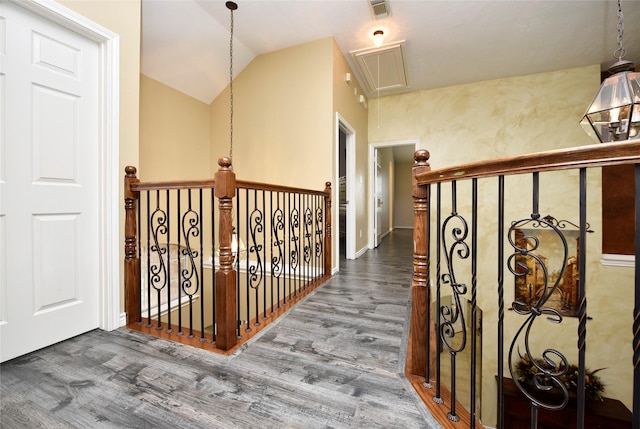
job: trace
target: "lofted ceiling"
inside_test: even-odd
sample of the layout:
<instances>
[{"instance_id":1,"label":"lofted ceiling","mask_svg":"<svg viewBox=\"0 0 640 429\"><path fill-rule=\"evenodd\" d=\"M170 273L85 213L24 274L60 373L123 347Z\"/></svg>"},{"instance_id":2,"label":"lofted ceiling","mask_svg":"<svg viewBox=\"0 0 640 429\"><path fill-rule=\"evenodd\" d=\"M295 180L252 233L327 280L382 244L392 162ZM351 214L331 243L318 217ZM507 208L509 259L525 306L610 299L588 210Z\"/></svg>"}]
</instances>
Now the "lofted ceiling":
<instances>
[{"instance_id":1,"label":"lofted ceiling","mask_svg":"<svg viewBox=\"0 0 640 429\"><path fill-rule=\"evenodd\" d=\"M597 64L605 70L615 61L614 52L617 47L617 3L611 0L513 0L471 1L387 0L391 16L376 20L368 0L235 0L239 7L234 13L234 36L233 68L235 77L258 55L326 37L333 36L369 98L398 93ZM222 0L142 0L142 73L203 102L210 103L229 84L229 65L230 13ZM407 85L392 85L378 90L367 85L366 78L359 70L354 52L373 48L373 32L378 29L384 30L384 45L393 45L402 42ZM625 58L640 66L640 0L625 0L622 5L624 16L624 43L628 53ZM399 60L397 55L386 55L394 61Z\"/></svg>"}]
</instances>

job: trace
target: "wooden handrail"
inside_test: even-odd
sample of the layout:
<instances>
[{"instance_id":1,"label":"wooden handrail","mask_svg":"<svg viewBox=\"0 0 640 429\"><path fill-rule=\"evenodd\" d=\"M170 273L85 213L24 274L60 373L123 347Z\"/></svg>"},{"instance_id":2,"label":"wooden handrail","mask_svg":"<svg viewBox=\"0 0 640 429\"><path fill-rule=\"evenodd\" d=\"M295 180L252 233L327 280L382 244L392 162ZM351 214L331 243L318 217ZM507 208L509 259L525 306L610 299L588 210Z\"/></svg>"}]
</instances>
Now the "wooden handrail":
<instances>
[{"instance_id":1,"label":"wooden handrail","mask_svg":"<svg viewBox=\"0 0 640 429\"><path fill-rule=\"evenodd\" d=\"M239 180L236 183L238 188L247 189L255 189L267 191L282 192L298 193L302 193L310 195L322 196L327 194L327 189L322 191L300 188L278 185L247 181ZM330 191L330 182L326 182L329 184L329 193Z\"/></svg>"},{"instance_id":2,"label":"wooden handrail","mask_svg":"<svg viewBox=\"0 0 640 429\"><path fill-rule=\"evenodd\" d=\"M418 185L456 180L512 175L536 172L592 167L598 167L610 165L640 163L640 140L633 140L624 142L609 143L555 150L464 164L452 167L418 173L416 177Z\"/></svg>"},{"instance_id":3,"label":"wooden handrail","mask_svg":"<svg viewBox=\"0 0 640 429\"><path fill-rule=\"evenodd\" d=\"M165 181L141 182L139 181L131 184L130 189L135 192L144 191L176 189L206 189L215 188L215 179L206 179L202 180ZM241 180L236 180L236 187L240 189L255 189L267 191L280 192L302 193L310 195L322 196L327 194L327 189L321 191L294 187Z\"/></svg>"},{"instance_id":4,"label":"wooden handrail","mask_svg":"<svg viewBox=\"0 0 640 429\"><path fill-rule=\"evenodd\" d=\"M214 188L215 184L215 179L205 179L203 180L192 180L170 181L139 182L134 183L130 186L133 191L145 191L162 190L185 189L207 189Z\"/></svg>"}]
</instances>

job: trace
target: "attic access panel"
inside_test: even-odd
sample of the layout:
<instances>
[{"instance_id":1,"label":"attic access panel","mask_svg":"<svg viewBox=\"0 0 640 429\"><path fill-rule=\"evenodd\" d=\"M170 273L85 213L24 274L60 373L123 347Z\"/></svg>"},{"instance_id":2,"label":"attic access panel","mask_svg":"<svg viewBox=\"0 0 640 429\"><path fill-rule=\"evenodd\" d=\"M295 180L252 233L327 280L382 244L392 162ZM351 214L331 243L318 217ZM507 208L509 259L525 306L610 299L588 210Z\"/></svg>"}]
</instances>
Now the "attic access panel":
<instances>
[{"instance_id":1,"label":"attic access panel","mask_svg":"<svg viewBox=\"0 0 640 429\"><path fill-rule=\"evenodd\" d=\"M386 91L408 88L408 81L404 41L390 44L377 48L370 48L350 52L370 94Z\"/></svg>"}]
</instances>

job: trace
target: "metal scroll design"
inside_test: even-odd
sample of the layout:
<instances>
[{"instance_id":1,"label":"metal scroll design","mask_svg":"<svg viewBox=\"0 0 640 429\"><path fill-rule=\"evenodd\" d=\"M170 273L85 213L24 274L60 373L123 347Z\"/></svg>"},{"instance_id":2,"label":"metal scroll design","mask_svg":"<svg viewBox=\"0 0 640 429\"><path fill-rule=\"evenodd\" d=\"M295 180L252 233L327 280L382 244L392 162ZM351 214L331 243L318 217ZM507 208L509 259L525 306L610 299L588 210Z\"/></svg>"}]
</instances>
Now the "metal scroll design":
<instances>
[{"instance_id":1,"label":"metal scroll design","mask_svg":"<svg viewBox=\"0 0 640 429\"><path fill-rule=\"evenodd\" d=\"M570 221L562 219L559 220L550 215L548 215L541 219L543 220L534 219L531 225L534 228L545 228L549 225L553 225L559 229L564 229L570 226L574 228L579 229L580 227L574 223ZM593 233L594 231L590 228L590 224L586 222L585 227L585 231L588 233Z\"/></svg>"},{"instance_id":2,"label":"metal scroll design","mask_svg":"<svg viewBox=\"0 0 640 429\"><path fill-rule=\"evenodd\" d=\"M168 230L168 218L166 212L157 207L149 218L149 225L153 243L149 248L148 257L150 262L153 260L152 255L157 255L157 263L148 263L148 283L158 292L168 285L169 281L167 262L168 249L168 245L161 245L160 242L166 242L166 239L160 241L160 237L166 237Z\"/></svg>"},{"instance_id":3,"label":"metal scroll design","mask_svg":"<svg viewBox=\"0 0 640 429\"><path fill-rule=\"evenodd\" d=\"M196 238L200 236L200 217L197 212L190 208L182 215L181 224L182 235L185 241L184 246L179 251L181 256L185 257L185 263L180 270L180 287L185 294L192 297L199 292L200 284L199 275L196 262L199 256L199 252L191 247L191 238Z\"/></svg>"},{"instance_id":4,"label":"metal scroll design","mask_svg":"<svg viewBox=\"0 0 640 429\"><path fill-rule=\"evenodd\" d=\"M563 318L559 311L545 305L558 288L568 261L568 248L567 241L559 226L547 217L541 219L534 215L534 217L513 222L508 234L509 243L514 249L514 253L507 259L509 270L517 277L527 276L534 265L543 285L539 299L534 305L519 301L513 301L512 309L515 313L526 318L516 333L509 349L509 369L513 380L519 389L531 402L534 406L552 410L564 409L569 400L569 391L560 378L567 372L568 360L560 351L550 348L545 348L538 359L531 350L530 337L532 329L539 317L544 315L548 321L558 324L562 322ZM563 245L557 274L551 275L551 269L557 267L549 267L546 259L537 253L541 245L539 237L532 235L523 235L516 238L516 230L522 230L526 225L551 229ZM535 368L531 383L527 383L517 377L514 359L526 358ZM514 356L516 344L524 343L525 356ZM552 390L558 393L557 395L543 395Z\"/></svg>"},{"instance_id":5,"label":"metal scroll design","mask_svg":"<svg viewBox=\"0 0 640 429\"><path fill-rule=\"evenodd\" d=\"M306 208L304 212L304 245L303 249L304 253L304 262L309 263L311 258L312 250L312 245L311 240L312 234L310 231L313 226L313 216L312 212L310 208Z\"/></svg>"},{"instance_id":6,"label":"metal scroll design","mask_svg":"<svg viewBox=\"0 0 640 429\"><path fill-rule=\"evenodd\" d=\"M262 282L263 278L263 266L262 255L263 245L261 244L264 231L264 216L262 211L256 208L251 213L249 218L251 246L249 248L249 254L255 254L255 259L250 257L249 259L253 262L248 265L248 284L253 289L257 289Z\"/></svg>"},{"instance_id":7,"label":"metal scroll design","mask_svg":"<svg viewBox=\"0 0 640 429\"><path fill-rule=\"evenodd\" d=\"M322 208L318 207L315 212L315 218L316 224L315 229L316 229L315 233L316 237L315 250L315 257L320 258L323 254L323 221L324 217L323 216L323 212Z\"/></svg>"},{"instance_id":8,"label":"metal scroll design","mask_svg":"<svg viewBox=\"0 0 640 429\"><path fill-rule=\"evenodd\" d=\"M468 288L466 284L457 282L455 271L455 258L462 260L467 259L470 255L470 250L468 245L465 241L468 235L468 226L464 218L455 213L446 218L441 228L443 250L445 255L447 272L441 275L442 284L451 286L453 297L453 301L451 306L444 305L440 307L441 324L440 335L442 341L449 351L453 354L461 352L466 346L466 325L464 315L461 310L462 306L460 297L466 294ZM460 322L462 338L458 346L454 346L452 340L455 335L455 324ZM452 241L448 240L447 235L448 230L450 232Z\"/></svg>"},{"instance_id":9,"label":"metal scroll design","mask_svg":"<svg viewBox=\"0 0 640 429\"><path fill-rule=\"evenodd\" d=\"M272 240L271 273L273 278L280 278L283 271L283 264L282 266L284 249L283 250L284 240L281 234L283 234L285 229L284 213L279 207L273 212L272 233Z\"/></svg>"},{"instance_id":10,"label":"metal scroll design","mask_svg":"<svg viewBox=\"0 0 640 429\"><path fill-rule=\"evenodd\" d=\"M293 208L290 213L290 238L289 265L291 270L296 271L299 265L300 261L299 257L300 253L300 242L298 233L299 229L299 212L297 208Z\"/></svg>"}]
</instances>

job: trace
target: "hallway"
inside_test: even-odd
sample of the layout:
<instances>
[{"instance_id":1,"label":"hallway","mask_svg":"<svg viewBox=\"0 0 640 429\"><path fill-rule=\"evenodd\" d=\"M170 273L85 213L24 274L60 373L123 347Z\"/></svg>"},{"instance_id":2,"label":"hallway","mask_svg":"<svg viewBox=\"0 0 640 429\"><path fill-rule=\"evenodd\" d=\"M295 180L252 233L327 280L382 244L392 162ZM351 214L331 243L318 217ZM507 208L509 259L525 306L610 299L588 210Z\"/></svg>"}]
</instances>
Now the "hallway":
<instances>
[{"instance_id":1,"label":"hallway","mask_svg":"<svg viewBox=\"0 0 640 429\"><path fill-rule=\"evenodd\" d=\"M0 427L5 428L335 428L423 428L438 427L401 373L403 368L407 313L412 266L412 230L397 230L385 237L378 248L367 252L358 260L341 260L339 273L233 355L228 357L146 336L123 328L110 332L97 330L3 364L1 368L1 392Z\"/></svg>"}]
</instances>

